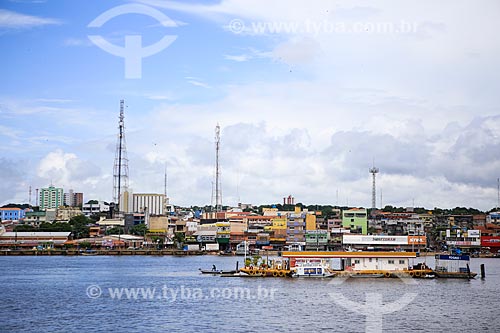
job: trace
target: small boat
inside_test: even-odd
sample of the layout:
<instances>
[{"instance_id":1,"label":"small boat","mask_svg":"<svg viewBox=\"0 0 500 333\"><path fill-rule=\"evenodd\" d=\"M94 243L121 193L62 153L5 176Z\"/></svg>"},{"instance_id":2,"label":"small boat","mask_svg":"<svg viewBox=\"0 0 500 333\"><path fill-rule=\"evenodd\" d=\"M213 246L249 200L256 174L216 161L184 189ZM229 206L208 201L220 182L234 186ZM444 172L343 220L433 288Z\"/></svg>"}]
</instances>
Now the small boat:
<instances>
[{"instance_id":1,"label":"small boat","mask_svg":"<svg viewBox=\"0 0 500 333\"><path fill-rule=\"evenodd\" d=\"M316 266L300 267L295 267L292 271L292 277L313 277L320 278L333 277L337 274L336 273L328 267L326 267L322 265L318 265Z\"/></svg>"},{"instance_id":2,"label":"small boat","mask_svg":"<svg viewBox=\"0 0 500 333\"><path fill-rule=\"evenodd\" d=\"M210 274L214 275L227 274L234 274L238 272L235 270L221 270L203 269L199 268L199 271L203 274Z\"/></svg>"},{"instance_id":3,"label":"small boat","mask_svg":"<svg viewBox=\"0 0 500 333\"><path fill-rule=\"evenodd\" d=\"M80 254L84 256L94 256L98 255L98 252L95 250L87 250L80 253Z\"/></svg>"}]
</instances>

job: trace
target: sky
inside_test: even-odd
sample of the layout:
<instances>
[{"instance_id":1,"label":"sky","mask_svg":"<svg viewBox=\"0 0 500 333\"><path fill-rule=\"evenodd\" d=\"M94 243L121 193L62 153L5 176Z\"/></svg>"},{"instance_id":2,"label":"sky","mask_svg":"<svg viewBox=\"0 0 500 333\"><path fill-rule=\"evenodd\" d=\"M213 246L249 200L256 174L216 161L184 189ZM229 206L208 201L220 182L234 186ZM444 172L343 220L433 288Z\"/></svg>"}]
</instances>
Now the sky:
<instances>
[{"instance_id":1,"label":"sky","mask_svg":"<svg viewBox=\"0 0 500 333\"><path fill-rule=\"evenodd\" d=\"M369 168L375 165L380 170L377 176L377 205L453 208L459 206L489 210L497 205L497 180L500 176L500 20L500 2L494 1L266 1L262 0L174 1L2 0L0 4L0 204L25 203L35 201L35 189L51 185L84 193L84 200L113 200L113 167L117 138L120 99L125 99L125 131L129 165L130 188L137 193L163 193L165 168L168 176L168 195L172 204L183 206L211 204L215 162L215 126L221 126L221 185L224 205L281 203L284 196L292 195L298 203L371 207L372 184Z\"/></svg>"}]
</instances>

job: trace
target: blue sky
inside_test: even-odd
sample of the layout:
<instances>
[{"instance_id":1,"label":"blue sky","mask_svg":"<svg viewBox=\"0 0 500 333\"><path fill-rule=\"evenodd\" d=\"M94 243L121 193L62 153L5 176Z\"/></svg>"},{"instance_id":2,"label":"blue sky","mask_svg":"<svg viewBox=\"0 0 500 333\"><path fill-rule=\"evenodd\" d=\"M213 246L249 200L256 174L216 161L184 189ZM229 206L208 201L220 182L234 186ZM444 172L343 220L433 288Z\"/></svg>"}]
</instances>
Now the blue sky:
<instances>
[{"instance_id":1,"label":"blue sky","mask_svg":"<svg viewBox=\"0 0 500 333\"><path fill-rule=\"evenodd\" d=\"M257 204L278 202L290 193L303 203L370 206L371 182L368 170L374 159L379 168L377 200L385 205L439 207L471 206L489 210L497 204L496 180L500 175L499 98L500 42L496 35L500 27L496 19L500 6L496 1L454 2L411 1L401 5L392 2L282 1L216 1L35 1L11 0L0 4L0 141L0 203L28 202L28 187L41 188L51 183L85 193L85 199L112 200L112 171L120 98L126 101L125 125L130 165L130 185L135 192L162 192L165 164L169 171L169 195L174 205L210 204L214 157L213 139L215 124L220 123L222 131L222 181L224 204L234 205L239 201ZM167 34L178 38L162 51L143 59L140 79L125 78L124 59L105 52L86 37L97 33L114 45L123 46L126 35L141 35L144 47L155 43ZM175 22L177 27L163 26L153 18L142 14L125 14L114 18L98 29L87 25L107 10L126 4L137 4L160 12Z\"/></svg>"}]
</instances>

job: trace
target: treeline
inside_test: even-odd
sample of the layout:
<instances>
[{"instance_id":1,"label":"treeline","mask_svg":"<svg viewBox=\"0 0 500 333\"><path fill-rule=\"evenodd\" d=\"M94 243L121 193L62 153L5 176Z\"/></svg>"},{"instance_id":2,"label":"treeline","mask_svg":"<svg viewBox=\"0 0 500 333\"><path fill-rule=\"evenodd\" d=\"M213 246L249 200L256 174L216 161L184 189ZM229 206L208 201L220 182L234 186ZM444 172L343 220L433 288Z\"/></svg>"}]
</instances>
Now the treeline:
<instances>
[{"instance_id":1,"label":"treeline","mask_svg":"<svg viewBox=\"0 0 500 333\"><path fill-rule=\"evenodd\" d=\"M89 237L89 225L92 224L92 220L83 215L79 215L70 219L69 223L61 222L45 223L41 223L38 227L30 225L17 225L14 229L15 232L27 232L31 231L44 232L71 232L74 239Z\"/></svg>"}]
</instances>

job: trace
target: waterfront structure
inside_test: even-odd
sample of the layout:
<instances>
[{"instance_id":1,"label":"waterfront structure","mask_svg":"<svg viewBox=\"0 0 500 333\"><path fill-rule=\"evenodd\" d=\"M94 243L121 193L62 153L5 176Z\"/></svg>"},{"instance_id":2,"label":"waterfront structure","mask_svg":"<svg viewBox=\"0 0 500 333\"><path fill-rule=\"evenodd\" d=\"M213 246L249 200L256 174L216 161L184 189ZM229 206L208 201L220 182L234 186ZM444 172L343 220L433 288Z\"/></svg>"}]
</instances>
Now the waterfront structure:
<instances>
[{"instance_id":1,"label":"waterfront structure","mask_svg":"<svg viewBox=\"0 0 500 333\"><path fill-rule=\"evenodd\" d=\"M40 210L53 209L57 208L64 204L64 199L63 188L57 188L51 185L47 188L41 188L39 194L39 204Z\"/></svg>"},{"instance_id":2,"label":"waterfront structure","mask_svg":"<svg viewBox=\"0 0 500 333\"><path fill-rule=\"evenodd\" d=\"M426 247L427 241L426 236L399 236L377 235L342 234L342 243L345 248L349 248L363 250L405 250L417 251Z\"/></svg>"},{"instance_id":3,"label":"waterfront structure","mask_svg":"<svg viewBox=\"0 0 500 333\"><path fill-rule=\"evenodd\" d=\"M317 251L292 252L286 251L281 256L289 259L292 276L302 276L306 277L311 276L329 276L333 275L338 276L361 277L384 277L388 278L396 276L403 277L424 277L431 276L432 270L424 264L410 266L410 259L415 259L418 255L414 252L339 252Z\"/></svg>"},{"instance_id":4,"label":"waterfront structure","mask_svg":"<svg viewBox=\"0 0 500 333\"><path fill-rule=\"evenodd\" d=\"M345 228L350 228L352 233L360 233L366 235L367 233L367 227L368 223L367 216L367 210L363 208L355 208L351 209L342 211L342 226Z\"/></svg>"},{"instance_id":5,"label":"waterfront structure","mask_svg":"<svg viewBox=\"0 0 500 333\"><path fill-rule=\"evenodd\" d=\"M23 209L15 207L3 207L5 208L0 208L0 220L3 221L18 221L24 219L26 213Z\"/></svg>"},{"instance_id":6,"label":"waterfront structure","mask_svg":"<svg viewBox=\"0 0 500 333\"><path fill-rule=\"evenodd\" d=\"M63 246L69 239L71 232L33 232L5 232L0 235L0 246L3 247L31 247L29 248L41 246L46 247Z\"/></svg>"}]
</instances>

